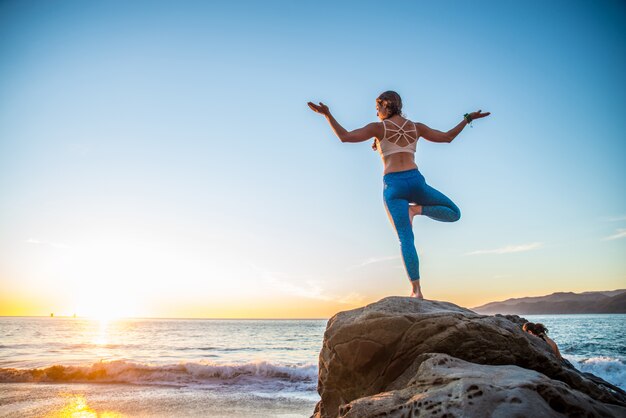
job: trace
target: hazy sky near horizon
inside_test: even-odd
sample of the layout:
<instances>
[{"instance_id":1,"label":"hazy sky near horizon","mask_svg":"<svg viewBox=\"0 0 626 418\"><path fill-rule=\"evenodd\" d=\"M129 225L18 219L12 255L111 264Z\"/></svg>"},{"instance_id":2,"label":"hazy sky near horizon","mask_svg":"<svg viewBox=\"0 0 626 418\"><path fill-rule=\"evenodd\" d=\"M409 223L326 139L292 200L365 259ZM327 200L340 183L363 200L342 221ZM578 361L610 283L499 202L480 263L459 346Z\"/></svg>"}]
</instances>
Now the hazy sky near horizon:
<instances>
[{"instance_id":1,"label":"hazy sky near horizon","mask_svg":"<svg viewBox=\"0 0 626 418\"><path fill-rule=\"evenodd\" d=\"M326 317L392 295L409 295L410 286L400 258L399 243L382 204L382 163L368 142L342 145L321 116L309 111L306 101L325 102L346 129L354 129L376 120L375 97L389 88L402 94L406 117L446 132L460 122L464 113L480 109L493 113L464 130L450 145L418 141L416 161L427 182L451 198L462 209L459 223L441 223L421 216L413 222L425 297L472 307L494 300L564 291L608 290L626 287L626 145L623 137L626 126L626 5L622 1L482 2L396 2L391 9L376 1L332 2L16 1L0 2L0 315L78 314L177 317Z\"/></svg>"}]
</instances>

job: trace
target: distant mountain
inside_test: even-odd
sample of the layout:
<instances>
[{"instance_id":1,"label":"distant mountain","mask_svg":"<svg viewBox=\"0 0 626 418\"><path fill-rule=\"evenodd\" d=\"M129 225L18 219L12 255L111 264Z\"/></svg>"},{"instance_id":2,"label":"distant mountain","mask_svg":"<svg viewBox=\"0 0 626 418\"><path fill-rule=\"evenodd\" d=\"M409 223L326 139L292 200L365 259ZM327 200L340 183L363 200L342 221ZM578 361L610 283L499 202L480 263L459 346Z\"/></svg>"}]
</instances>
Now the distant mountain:
<instances>
[{"instance_id":1,"label":"distant mountain","mask_svg":"<svg viewBox=\"0 0 626 418\"><path fill-rule=\"evenodd\" d=\"M482 314L512 314L521 315L544 314L581 314L604 313L626 313L626 289L578 293L569 292L560 292L545 296L536 297L514 298L499 302L493 302L471 309Z\"/></svg>"}]
</instances>

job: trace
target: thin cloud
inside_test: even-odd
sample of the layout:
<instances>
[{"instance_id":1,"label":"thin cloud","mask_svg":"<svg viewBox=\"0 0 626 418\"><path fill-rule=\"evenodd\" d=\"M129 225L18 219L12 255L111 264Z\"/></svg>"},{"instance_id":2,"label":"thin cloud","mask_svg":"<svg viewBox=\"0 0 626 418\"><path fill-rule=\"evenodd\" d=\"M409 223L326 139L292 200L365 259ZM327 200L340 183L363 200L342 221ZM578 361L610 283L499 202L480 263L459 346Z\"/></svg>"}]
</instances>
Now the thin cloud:
<instances>
[{"instance_id":1,"label":"thin cloud","mask_svg":"<svg viewBox=\"0 0 626 418\"><path fill-rule=\"evenodd\" d=\"M622 215L622 216L611 217L601 218L603 221L610 222L626 221L626 215Z\"/></svg>"},{"instance_id":2,"label":"thin cloud","mask_svg":"<svg viewBox=\"0 0 626 418\"><path fill-rule=\"evenodd\" d=\"M287 294L310 299L319 300L344 304L358 304L365 300L364 296L358 293L354 292L341 296L329 293L321 286L319 281L315 280L302 280L295 282L296 278L289 280L278 277L280 273L265 271L252 264L248 264L259 273L260 279L268 285L282 292Z\"/></svg>"},{"instance_id":3,"label":"thin cloud","mask_svg":"<svg viewBox=\"0 0 626 418\"><path fill-rule=\"evenodd\" d=\"M331 302L335 302L343 304L352 304L361 302L364 298L362 295L353 292L345 296L340 296L327 293L320 285L318 281L311 280L307 280L301 283L296 284L292 282L278 278L268 272L262 278L267 284L279 290L284 293L300 297Z\"/></svg>"},{"instance_id":4,"label":"thin cloud","mask_svg":"<svg viewBox=\"0 0 626 418\"><path fill-rule=\"evenodd\" d=\"M504 254L521 252L530 251L542 247L544 243L538 242L533 243L517 245L511 245L500 248L487 250L478 250L467 253L464 255L494 254Z\"/></svg>"},{"instance_id":5,"label":"thin cloud","mask_svg":"<svg viewBox=\"0 0 626 418\"><path fill-rule=\"evenodd\" d=\"M395 256L373 257L370 258L366 260L359 264L352 266L347 269L349 271L364 267L372 264L400 259L400 255L395 255Z\"/></svg>"},{"instance_id":6,"label":"thin cloud","mask_svg":"<svg viewBox=\"0 0 626 418\"><path fill-rule=\"evenodd\" d=\"M323 289L320 285L312 281L306 281L301 284L295 284L289 281L277 278L272 273L268 272L263 275L262 279L269 285L285 293L301 297L313 299L329 301L331 298L323 293Z\"/></svg>"},{"instance_id":7,"label":"thin cloud","mask_svg":"<svg viewBox=\"0 0 626 418\"><path fill-rule=\"evenodd\" d=\"M615 234L604 238L603 240L612 240L616 239L625 238L626 236L626 229L622 228L619 228Z\"/></svg>"},{"instance_id":8,"label":"thin cloud","mask_svg":"<svg viewBox=\"0 0 626 418\"><path fill-rule=\"evenodd\" d=\"M341 298L336 301L343 304L361 304L365 300L364 296L358 293L354 292L352 292L346 296Z\"/></svg>"},{"instance_id":9,"label":"thin cloud","mask_svg":"<svg viewBox=\"0 0 626 418\"><path fill-rule=\"evenodd\" d=\"M55 248L64 249L69 248L69 246L65 244L56 242L51 242L43 241L36 239L32 238L28 238L25 242L29 244L38 245L49 246Z\"/></svg>"}]
</instances>

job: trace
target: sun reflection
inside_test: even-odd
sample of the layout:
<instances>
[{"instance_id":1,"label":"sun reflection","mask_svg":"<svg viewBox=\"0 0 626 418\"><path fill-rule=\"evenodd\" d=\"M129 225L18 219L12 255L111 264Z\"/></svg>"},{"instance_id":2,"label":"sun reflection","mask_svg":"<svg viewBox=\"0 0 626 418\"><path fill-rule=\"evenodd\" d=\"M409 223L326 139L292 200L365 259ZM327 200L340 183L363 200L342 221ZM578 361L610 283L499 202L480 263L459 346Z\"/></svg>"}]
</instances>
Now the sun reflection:
<instances>
[{"instance_id":1,"label":"sun reflection","mask_svg":"<svg viewBox=\"0 0 626 418\"><path fill-rule=\"evenodd\" d=\"M95 344L99 345L103 345L107 344L108 340L108 330L109 320L107 319L100 319L99 322L99 331L94 341Z\"/></svg>"},{"instance_id":2,"label":"sun reflection","mask_svg":"<svg viewBox=\"0 0 626 418\"><path fill-rule=\"evenodd\" d=\"M62 397L68 398L67 402L61 409L52 412L46 415L46 418L89 418L93 417L104 418L116 418L127 416L119 412L109 411L97 411L89 407L85 398L82 394L76 394L60 393Z\"/></svg>"}]
</instances>

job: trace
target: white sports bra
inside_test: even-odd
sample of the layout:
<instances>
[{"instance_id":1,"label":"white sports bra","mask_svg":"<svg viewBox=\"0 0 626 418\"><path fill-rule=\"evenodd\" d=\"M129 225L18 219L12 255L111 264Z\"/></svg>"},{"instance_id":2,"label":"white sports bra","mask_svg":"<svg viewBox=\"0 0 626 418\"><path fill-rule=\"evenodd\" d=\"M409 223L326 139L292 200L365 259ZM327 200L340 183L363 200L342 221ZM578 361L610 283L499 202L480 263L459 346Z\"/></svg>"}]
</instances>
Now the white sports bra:
<instances>
[{"instance_id":1,"label":"white sports bra","mask_svg":"<svg viewBox=\"0 0 626 418\"><path fill-rule=\"evenodd\" d=\"M414 124L411 122L413 129L404 129L405 125L410 122L407 118L401 127L391 120L387 119L382 121L384 129L384 135L382 140L376 140L377 151L384 157L397 153L406 152L415 153L418 136L417 131ZM385 122L390 121L398 129L388 128ZM412 132L415 132L415 137L408 134ZM388 136L388 131L391 134Z\"/></svg>"}]
</instances>

